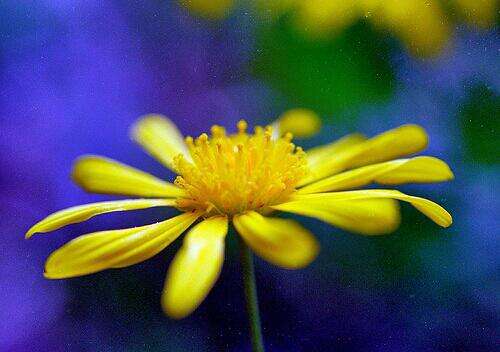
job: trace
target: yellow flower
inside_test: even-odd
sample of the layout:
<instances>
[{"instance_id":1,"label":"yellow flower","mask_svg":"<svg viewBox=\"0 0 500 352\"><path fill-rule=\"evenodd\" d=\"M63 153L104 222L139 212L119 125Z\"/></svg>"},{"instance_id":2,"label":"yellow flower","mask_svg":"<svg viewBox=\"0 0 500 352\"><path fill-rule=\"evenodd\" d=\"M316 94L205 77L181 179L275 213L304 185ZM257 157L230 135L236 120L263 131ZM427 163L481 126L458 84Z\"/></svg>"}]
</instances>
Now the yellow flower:
<instances>
[{"instance_id":1,"label":"yellow flower","mask_svg":"<svg viewBox=\"0 0 500 352\"><path fill-rule=\"evenodd\" d=\"M441 1L433 0L356 0L352 1L334 0L295 0L286 2L296 10L296 16L297 28L302 29L307 35L320 36L340 30L361 19L366 19L379 28L390 31L396 35L412 53L421 56L431 56L439 54L450 38L452 25L444 10L447 7L454 9L471 25L482 28L493 27L497 10L497 0L454 0L444 5ZM267 2L263 1L262 8L266 7ZM280 2L283 0L274 0Z\"/></svg>"},{"instance_id":2,"label":"yellow flower","mask_svg":"<svg viewBox=\"0 0 500 352\"><path fill-rule=\"evenodd\" d=\"M234 0L212 0L208 1L204 0L179 0L180 4L199 16L207 18L216 20L224 18L229 14L234 4Z\"/></svg>"},{"instance_id":3,"label":"yellow flower","mask_svg":"<svg viewBox=\"0 0 500 352\"><path fill-rule=\"evenodd\" d=\"M261 13L275 17L292 11L298 29L308 36L315 37L321 37L343 29L361 19L366 19L381 29L390 31L396 35L412 53L421 56L431 56L439 54L451 36L451 24L444 10L446 8L454 10L470 25L481 28L488 28L494 26L498 7L497 0L455 0L446 2L435 0L279 0L255 0L256 5ZM209 1L189 1L183 0L182 4L193 12L201 16L212 19L221 19L228 15L234 5L232 1L227 0Z\"/></svg>"},{"instance_id":4,"label":"yellow flower","mask_svg":"<svg viewBox=\"0 0 500 352\"><path fill-rule=\"evenodd\" d=\"M367 20L382 30L388 30L395 34L406 46L410 51L420 56L431 56L439 53L449 39L451 30L447 19L438 2L434 1L412 0L359 0L353 1L331 0L298 0L295 5L296 13L295 19L297 24L297 28L301 29L307 36L320 37L339 31L361 19Z\"/></svg>"},{"instance_id":5,"label":"yellow flower","mask_svg":"<svg viewBox=\"0 0 500 352\"><path fill-rule=\"evenodd\" d=\"M163 308L170 317L181 318L192 312L203 300L217 279L223 263L225 239L230 221L245 242L257 255L278 266L293 269L306 266L317 256L319 246L313 235L296 221L274 217L272 213L282 211L317 218L346 230L367 235L385 234L395 230L401 221L397 200L408 202L440 226L447 227L452 221L450 214L439 205L429 200L386 189L351 190L372 183L387 185L438 182L452 179L453 175L446 163L434 157L424 156L396 159L423 150L427 144L427 135L420 126L404 125L369 139L359 134L349 135L335 142L305 152L291 143L292 136L289 130L299 130L299 124L290 122L290 113L281 118L271 127L256 127L254 133L248 133L246 121L239 121L235 134L227 134L223 127L213 125L210 136L205 133L195 139L188 137L184 140L175 125L165 117L154 115L144 116L132 129L132 136L145 150L178 175L173 184L113 160L97 156L83 156L75 162L73 180L88 192L137 196L143 199L109 201L77 206L54 213L33 226L25 237L55 230L69 224L81 222L99 214L152 207L175 207L182 213L165 221L140 227L98 232L77 237L50 255L45 265L45 276L52 279L67 278L94 273L105 269L126 267L143 261L159 253L197 221L187 234L169 269L162 298ZM294 110L295 121L314 122L317 117L307 110Z\"/></svg>"}]
</instances>

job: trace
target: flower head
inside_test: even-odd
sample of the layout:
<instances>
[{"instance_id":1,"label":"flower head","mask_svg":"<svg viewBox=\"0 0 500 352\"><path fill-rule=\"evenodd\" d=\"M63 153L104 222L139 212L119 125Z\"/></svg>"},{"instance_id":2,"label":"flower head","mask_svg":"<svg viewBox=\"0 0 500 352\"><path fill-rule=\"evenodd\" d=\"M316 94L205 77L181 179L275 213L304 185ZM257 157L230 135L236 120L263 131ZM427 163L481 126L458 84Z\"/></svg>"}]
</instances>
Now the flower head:
<instances>
[{"instance_id":1,"label":"flower head","mask_svg":"<svg viewBox=\"0 0 500 352\"><path fill-rule=\"evenodd\" d=\"M446 5L437 0L353 0L349 1L341 0L257 0L255 3L260 12L266 15L278 16L291 13L298 29L308 36L313 37L322 37L341 30L362 19L368 20L380 29L391 31L405 44L410 51L420 56L431 56L439 54L451 36L451 30L452 26L450 17L460 17L469 25L480 28L489 28L494 26L499 2L495 0L457 0L447 1ZM181 1L182 4L195 14L212 19L220 19L230 14L231 10L234 6L233 1L220 0L215 2L192 1ZM446 9L452 10L452 16L447 16Z\"/></svg>"},{"instance_id":2,"label":"flower head","mask_svg":"<svg viewBox=\"0 0 500 352\"><path fill-rule=\"evenodd\" d=\"M290 122L290 114L286 114L271 127L257 127L249 134L246 121L239 121L235 134L228 134L222 126L213 126L210 135L204 134L195 139L188 137L184 141L174 124L166 118L158 115L146 115L132 128L132 137L154 157L178 174L173 184L110 159L97 156L84 156L76 161L73 172L73 180L89 192L137 196L141 199L102 202L74 207L54 213L33 226L27 233L27 238L38 232L49 232L69 224L80 222L104 213L153 207L176 207L181 214L159 223L126 229L96 232L78 237L54 252L46 261L45 276L49 278L67 278L135 264L156 255L196 222L185 238L183 245L170 266L162 299L163 308L172 317L181 318L192 312L203 300L219 276L223 261L225 239L230 221L245 242L261 257L279 266L292 269L306 266L317 256L319 246L313 235L294 220L271 217L271 212L282 211L317 218L349 231L367 235L384 234L395 230L399 224L400 218L397 200L408 202L439 225L447 228L452 220L448 212L432 201L388 189L351 190L372 183L392 185L414 182L426 183L449 180L454 176L446 163L434 157L424 156L401 159L397 158L420 151L427 145L427 135L420 126L405 125L369 139L359 134L350 135L328 145L318 147L306 152L293 144L290 130L298 129L300 124ZM295 110L292 115L303 122L317 121L315 115L305 110Z\"/></svg>"},{"instance_id":3,"label":"flower head","mask_svg":"<svg viewBox=\"0 0 500 352\"><path fill-rule=\"evenodd\" d=\"M269 206L283 203L295 190L297 185L307 172L307 162L303 150L291 143L291 133L273 140L272 127L257 127L254 134L246 134L247 124L242 120L238 124L238 133L228 136L221 126L212 126L212 137L203 134L195 140L189 137L185 139L189 149L189 160L179 154L174 160L175 170L180 174L174 183L186 192L186 197L178 200L177 205L180 209L201 211L206 215L218 214L231 216L249 211L269 212Z\"/></svg>"}]
</instances>

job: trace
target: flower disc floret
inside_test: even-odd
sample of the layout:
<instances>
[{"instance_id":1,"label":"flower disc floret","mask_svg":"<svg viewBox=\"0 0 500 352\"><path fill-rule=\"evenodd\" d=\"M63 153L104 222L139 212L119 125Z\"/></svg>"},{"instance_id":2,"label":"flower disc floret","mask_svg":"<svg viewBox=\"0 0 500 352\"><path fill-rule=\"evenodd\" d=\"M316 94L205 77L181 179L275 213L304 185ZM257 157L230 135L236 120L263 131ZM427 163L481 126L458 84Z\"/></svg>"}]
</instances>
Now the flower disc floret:
<instances>
[{"instance_id":1,"label":"flower disc floret","mask_svg":"<svg viewBox=\"0 0 500 352\"><path fill-rule=\"evenodd\" d=\"M256 127L253 134L246 133L247 123L241 120L237 125L238 133L227 135L224 127L216 126L211 127L211 137L204 133L195 139L187 136L186 141L192 161L188 161L183 155L178 155L174 160L175 168L179 175L174 183L186 191L187 196L177 201L178 207L184 210L200 210L208 214L215 213L232 215L254 210L263 213L269 211L269 207L282 201L295 192L297 184L307 173L307 164L304 151L292 143L292 135L288 134L274 140L272 127Z\"/></svg>"}]
</instances>

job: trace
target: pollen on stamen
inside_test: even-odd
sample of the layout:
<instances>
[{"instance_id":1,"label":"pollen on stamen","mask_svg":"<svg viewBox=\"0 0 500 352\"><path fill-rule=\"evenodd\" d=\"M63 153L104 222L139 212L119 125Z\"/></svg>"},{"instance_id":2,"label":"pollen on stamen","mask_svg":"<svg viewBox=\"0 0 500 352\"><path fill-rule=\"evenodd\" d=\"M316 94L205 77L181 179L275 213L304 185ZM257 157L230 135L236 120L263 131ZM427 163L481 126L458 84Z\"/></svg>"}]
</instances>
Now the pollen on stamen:
<instances>
[{"instance_id":1,"label":"pollen on stamen","mask_svg":"<svg viewBox=\"0 0 500 352\"><path fill-rule=\"evenodd\" d=\"M245 133L247 129L248 125L246 121L244 120L240 120L237 124L237 128L240 134L241 133Z\"/></svg>"},{"instance_id":2,"label":"pollen on stamen","mask_svg":"<svg viewBox=\"0 0 500 352\"><path fill-rule=\"evenodd\" d=\"M269 206L282 201L295 191L295 187L307 172L307 164L305 158L305 151L291 143L293 136L289 134L277 139L272 138L273 132L270 126L264 128L257 126L253 134L247 134L248 124L242 120L237 123L237 133L227 135L224 128L216 125L211 128L211 138L206 134L202 134L196 139L189 137L185 139L193 162L187 161L183 156L179 156L174 159L174 165L179 175L174 183L186 191L187 197L178 200L177 206L183 210L195 209L209 214L220 213L227 215L232 215L251 210L262 212L269 210Z\"/></svg>"},{"instance_id":3,"label":"pollen on stamen","mask_svg":"<svg viewBox=\"0 0 500 352\"><path fill-rule=\"evenodd\" d=\"M216 125L213 125L211 128L211 133L213 138L217 138L224 137L226 132L225 131L224 127Z\"/></svg>"}]
</instances>

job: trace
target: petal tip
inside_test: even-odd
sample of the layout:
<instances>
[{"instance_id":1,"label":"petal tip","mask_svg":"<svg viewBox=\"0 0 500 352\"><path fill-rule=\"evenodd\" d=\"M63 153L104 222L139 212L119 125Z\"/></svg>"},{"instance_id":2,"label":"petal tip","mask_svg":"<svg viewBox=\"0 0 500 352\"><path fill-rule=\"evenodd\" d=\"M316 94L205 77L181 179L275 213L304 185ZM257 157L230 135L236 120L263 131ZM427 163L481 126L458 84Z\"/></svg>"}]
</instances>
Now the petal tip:
<instances>
[{"instance_id":1,"label":"petal tip","mask_svg":"<svg viewBox=\"0 0 500 352\"><path fill-rule=\"evenodd\" d=\"M54 273L44 272L43 275L45 279L52 280L58 280L71 278L73 276L69 276L59 275L56 273Z\"/></svg>"},{"instance_id":2,"label":"petal tip","mask_svg":"<svg viewBox=\"0 0 500 352\"><path fill-rule=\"evenodd\" d=\"M413 135L412 138L415 142L418 146L419 144L420 149L425 149L428 145L429 141L429 137L425 128L420 125L416 124L405 124L400 127L400 128L405 130L408 133Z\"/></svg>"},{"instance_id":3,"label":"petal tip","mask_svg":"<svg viewBox=\"0 0 500 352\"><path fill-rule=\"evenodd\" d=\"M70 174L70 177L73 182L84 189L84 190L88 191L86 185L87 183L85 179L85 170L87 167L89 162L91 162L99 157L96 155L86 154L78 157L74 160Z\"/></svg>"},{"instance_id":4,"label":"petal tip","mask_svg":"<svg viewBox=\"0 0 500 352\"><path fill-rule=\"evenodd\" d=\"M49 279L54 279L54 278L50 273L46 272L43 273L44 278Z\"/></svg>"},{"instance_id":5,"label":"petal tip","mask_svg":"<svg viewBox=\"0 0 500 352\"><path fill-rule=\"evenodd\" d=\"M176 320L179 320L184 318L191 314L194 309L190 310L183 309L169 302L168 297L167 299L166 294L164 294L163 298L162 296L161 304L163 312L169 317Z\"/></svg>"},{"instance_id":6,"label":"petal tip","mask_svg":"<svg viewBox=\"0 0 500 352\"><path fill-rule=\"evenodd\" d=\"M135 140L143 131L143 129L147 127L147 125L157 123L165 123L165 122L169 123L171 122L166 116L159 114L151 113L149 114L141 115L134 124L133 123L130 129L130 134L131 138Z\"/></svg>"},{"instance_id":7,"label":"petal tip","mask_svg":"<svg viewBox=\"0 0 500 352\"><path fill-rule=\"evenodd\" d=\"M320 131L322 123L321 119L315 111L303 108L295 108L285 111L277 120L281 135L287 132L291 132L295 136L299 138L310 138Z\"/></svg>"},{"instance_id":8,"label":"petal tip","mask_svg":"<svg viewBox=\"0 0 500 352\"><path fill-rule=\"evenodd\" d=\"M43 230L39 229L38 223L34 225L25 233L24 239L29 239L35 234L44 232Z\"/></svg>"},{"instance_id":9,"label":"petal tip","mask_svg":"<svg viewBox=\"0 0 500 352\"><path fill-rule=\"evenodd\" d=\"M454 174L449 165L444 161L440 159L432 157L433 160L436 161L441 168L443 176L443 181L447 181L452 180L455 178Z\"/></svg>"},{"instance_id":10,"label":"petal tip","mask_svg":"<svg viewBox=\"0 0 500 352\"><path fill-rule=\"evenodd\" d=\"M444 220L442 223L438 224L444 228L447 228L451 226L453 223L453 219L451 215L451 214L448 213L448 216Z\"/></svg>"},{"instance_id":11,"label":"petal tip","mask_svg":"<svg viewBox=\"0 0 500 352\"><path fill-rule=\"evenodd\" d=\"M455 178L455 176L452 170L451 169L450 167L448 170L449 172L447 176L448 178L447 177L448 182L450 180L454 180Z\"/></svg>"},{"instance_id":12,"label":"petal tip","mask_svg":"<svg viewBox=\"0 0 500 352\"><path fill-rule=\"evenodd\" d=\"M313 263L318 256L318 255L320 251L320 247L318 243L316 241L316 243L311 249L310 247L310 252L308 256L305 258L301 258L298 260L294 262L288 261L290 262L284 263L276 263L278 262L272 263L277 266L287 270L298 270L303 269L307 267L312 263Z\"/></svg>"},{"instance_id":13,"label":"petal tip","mask_svg":"<svg viewBox=\"0 0 500 352\"><path fill-rule=\"evenodd\" d=\"M313 244L311 246L309 256L306 260L304 260L293 267L288 268L290 269L301 269L305 268L315 261L315 260L318 256L321 248L316 239Z\"/></svg>"},{"instance_id":14,"label":"petal tip","mask_svg":"<svg viewBox=\"0 0 500 352\"><path fill-rule=\"evenodd\" d=\"M52 280L65 278L67 277L62 276L57 274L57 272L52 271L47 268L47 264L46 262L45 268L43 274L44 278Z\"/></svg>"},{"instance_id":15,"label":"petal tip","mask_svg":"<svg viewBox=\"0 0 500 352\"><path fill-rule=\"evenodd\" d=\"M86 275L81 273L72 273L68 271L64 264L60 262L61 258L58 256L58 252L61 248L50 254L45 263L44 268L43 276L47 279L54 280L63 279L67 279L71 278Z\"/></svg>"},{"instance_id":16,"label":"petal tip","mask_svg":"<svg viewBox=\"0 0 500 352\"><path fill-rule=\"evenodd\" d=\"M416 131L423 134L427 135L427 133L424 127L418 124L414 123L407 123L409 124L404 124L400 127L413 129Z\"/></svg>"}]
</instances>

